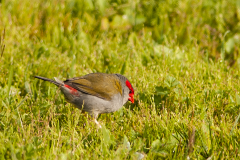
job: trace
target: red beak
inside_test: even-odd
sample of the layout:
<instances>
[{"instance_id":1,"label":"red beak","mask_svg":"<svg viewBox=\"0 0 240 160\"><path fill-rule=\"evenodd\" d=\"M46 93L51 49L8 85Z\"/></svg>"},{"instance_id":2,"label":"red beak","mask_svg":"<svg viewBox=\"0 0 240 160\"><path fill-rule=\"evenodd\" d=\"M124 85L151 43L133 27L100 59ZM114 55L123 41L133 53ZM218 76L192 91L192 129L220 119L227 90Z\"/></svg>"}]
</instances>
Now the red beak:
<instances>
[{"instance_id":1,"label":"red beak","mask_svg":"<svg viewBox=\"0 0 240 160\"><path fill-rule=\"evenodd\" d=\"M129 94L129 96L128 100L132 102L130 103L134 103L134 96L133 98L134 95L133 94Z\"/></svg>"}]
</instances>

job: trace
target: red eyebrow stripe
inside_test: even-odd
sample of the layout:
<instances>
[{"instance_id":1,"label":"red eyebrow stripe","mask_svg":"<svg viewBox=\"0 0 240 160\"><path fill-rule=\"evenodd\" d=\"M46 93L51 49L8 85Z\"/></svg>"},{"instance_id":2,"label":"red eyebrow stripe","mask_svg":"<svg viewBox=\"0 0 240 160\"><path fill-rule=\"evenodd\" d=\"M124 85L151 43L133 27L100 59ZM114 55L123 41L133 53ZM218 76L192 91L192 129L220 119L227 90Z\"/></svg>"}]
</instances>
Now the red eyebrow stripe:
<instances>
[{"instance_id":1,"label":"red eyebrow stripe","mask_svg":"<svg viewBox=\"0 0 240 160\"><path fill-rule=\"evenodd\" d=\"M134 91L129 81L127 79L126 84L126 85L132 92L133 94L134 92Z\"/></svg>"}]
</instances>

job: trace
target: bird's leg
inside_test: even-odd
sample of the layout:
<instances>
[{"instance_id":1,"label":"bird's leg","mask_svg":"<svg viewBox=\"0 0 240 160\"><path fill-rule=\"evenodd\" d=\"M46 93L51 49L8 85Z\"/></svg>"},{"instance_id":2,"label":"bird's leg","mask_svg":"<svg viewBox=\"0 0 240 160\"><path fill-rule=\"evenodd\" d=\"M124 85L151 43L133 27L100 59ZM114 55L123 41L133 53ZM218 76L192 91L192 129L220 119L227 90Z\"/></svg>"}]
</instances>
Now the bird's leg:
<instances>
[{"instance_id":1,"label":"bird's leg","mask_svg":"<svg viewBox=\"0 0 240 160\"><path fill-rule=\"evenodd\" d=\"M100 129L101 128L102 128L100 124L97 120L98 114L96 113L94 114L93 115L94 121Z\"/></svg>"},{"instance_id":2,"label":"bird's leg","mask_svg":"<svg viewBox=\"0 0 240 160\"><path fill-rule=\"evenodd\" d=\"M96 123L99 128L102 128L100 124L99 123L95 117L94 119L95 124Z\"/></svg>"}]
</instances>

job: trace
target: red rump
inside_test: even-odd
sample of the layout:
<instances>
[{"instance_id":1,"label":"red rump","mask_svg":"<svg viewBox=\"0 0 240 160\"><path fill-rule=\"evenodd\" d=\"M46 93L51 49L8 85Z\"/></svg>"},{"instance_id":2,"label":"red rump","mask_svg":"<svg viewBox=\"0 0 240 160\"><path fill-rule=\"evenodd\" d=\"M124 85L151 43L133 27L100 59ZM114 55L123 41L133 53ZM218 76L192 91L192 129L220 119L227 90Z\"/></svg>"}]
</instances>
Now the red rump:
<instances>
[{"instance_id":1,"label":"red rump","mask_svg":"<svg viewBox=\"0 0 240 160\"><path fill-rule=\"evenodd\" d=\"M65 84L64 86L69 89L70 89L71 93L71 94L75 95L79 95L77 90L68 85Z\"/></svg>"}]
</instances>

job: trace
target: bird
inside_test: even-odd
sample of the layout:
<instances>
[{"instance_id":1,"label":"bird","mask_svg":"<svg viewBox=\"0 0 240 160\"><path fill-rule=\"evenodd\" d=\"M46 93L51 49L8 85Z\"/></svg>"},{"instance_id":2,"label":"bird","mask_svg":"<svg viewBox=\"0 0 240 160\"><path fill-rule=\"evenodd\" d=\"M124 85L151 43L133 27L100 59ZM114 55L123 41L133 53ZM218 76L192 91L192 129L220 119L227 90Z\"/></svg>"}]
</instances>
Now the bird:
<instances>
[{"instance_id":1,"label":"bird","mask_svg":"<svg viewBox=\"0 0 240 160\"><path fill-rule=\"evenodd\" d=\"M61 91L64 95L66 101L72 104L79 109L83 111L87 112L93 117L95 122L100 129L102 127L97 120L98 116L103 113L109 113L114 112L118 110L128 101L134 104L134 90L132 85L128 79L124 76L120 74L95 73L91 73L83 76L71 78L64 81L59 80L58 78L54 77L55 80L39 76L33 76L36 78L53 83L54 84L59 87Z\"/></svg>"}]
</instances>

